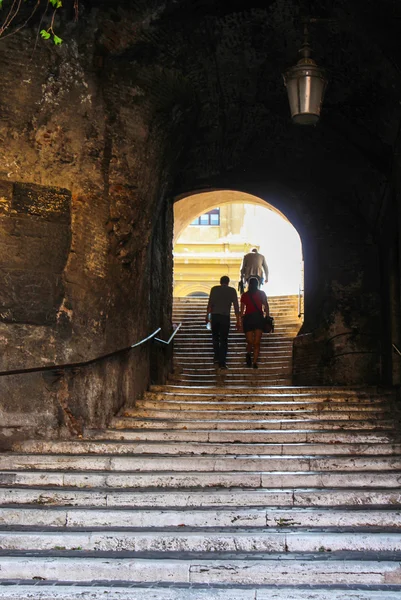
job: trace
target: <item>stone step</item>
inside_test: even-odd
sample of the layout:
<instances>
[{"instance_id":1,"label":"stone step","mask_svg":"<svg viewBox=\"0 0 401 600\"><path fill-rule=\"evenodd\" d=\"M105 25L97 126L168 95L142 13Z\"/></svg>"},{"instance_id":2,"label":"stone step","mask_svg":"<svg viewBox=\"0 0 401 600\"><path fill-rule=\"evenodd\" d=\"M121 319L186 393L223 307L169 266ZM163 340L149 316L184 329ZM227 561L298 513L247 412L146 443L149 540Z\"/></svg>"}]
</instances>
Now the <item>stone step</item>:
<instances>
[{"instance_id":1,"label":"stone step","mask_svg":"<svg viewBox=\"0 0 401 600\"><path fill-rule=\"evenodd\" d=\"M303 320L299 316L298 306L295 306L291 303L269 303L270 314L275 317L279 317L283 315L287 316L295 322L302 324ZM206 314L206 304L203 306L181 307L173 307L173 321L175 322L182 318L197 319L205 320ZM235 319L235 311L231 308L230 316Z\"/></svg>"},{"instance_id":2,"label":"stone step","mask_svg":"<svg viewBox=\"0 0 401 600\"><path fill-rule=\"evenodd\" d=\"M204 336L199 335L194 332L190 332L185 336L175 338L174 346L177 350L190 348L195 352L198 350L212 347L212 338L210 333L206 329ZM288 332L276 333L272 334L266 334L266 338L262 338L261 348L271 348L278 349L284 346L288 347L292 346L293 338L294 336ZM229 352L233 354L245 352L246 343L243 335L237 337L229 336L228 343Z\"/></svg>"},{"instance_id":3,"label":"stone step","mask_svg":"<svg viewBox=\"0 0 401 600\"><path fill-rule=\"evenodd\" d=\"M274 377L281 376L284 374L290 374L289 368L289 361L283 361L274 365L270 365L269 363L258 363L258 372L248 366L244 363L240 366L235 366L228 356L227 364L230 370L229 372L225 373L225 376L240 378L247 377L253 378L258 377ZM219 370L218 365L209 364L205 367L201 367L197 365L178 365L175 362L175 374L178 370L182 376L204 378L207 380L217 376Z\"/></svg>"},{"instance_id":4,"label":"stone step","mask_svg":"<svg viewBox=\"0 0 401 600\"><path fill-rule=\"evenodd\" d=\"M202 337L211 337L211 331L206 326L204 319L199 319L197 320L190 320L186 323L181 321L182 323L181 327L175 336L175 340L184 338L192 334ZM274 332L268 336L274 338L279 332L287 332L288 330L296 332L299 330L299 324L295 323L291 320L282 318L283 319L274 319ZM230 326L229 332L231 337L232 335L245 341L245 336L243 332L236 329L236 320L234 319Z\"/></svg>"},{"instance_id":5,"label":"stone step","mask_svg":"<svg viewBox=\"0 0 401 600\"><path fill-rule=\"evenodd\" d=\"M240 396L247 396L256 395L259 397L266 394L278 397L283 395L298 398L307 396L321 398L369 398L373 397L388 398L395 398L394 390L377 386L367 387L342 387L338 386L332 387L328 386L315 387L317 386L286 386L279 388L272 386L266 386L262 389L249 387L233 387L229 388L216 386L210 390L208 387L207 395L214 395L229 396L233 394ZM164 394L171 393L181 394L185 393L193 395L195 392L194 388L181 385L170 385L150 385L150 392L160 392ZM202 393L202 386L198 386L197 395Z\"/></svg>"},{"instance_id":6,"label":"stone step","mask_svg":"<svg viewBox=\"0 0 401 600\"><path fill-rule=\"evenodd\" d=\"M360 417L358 412L358 417L354 419L346 419L342 421L332 421L324 419L322 414L322 419L316 420L308 418L277 419L253 420L251 419L239 421L235 420L214 420L210 419L206 420L198 421L182 418L179 420L146 419L127 417L118 417L113 419L111 423L111 427L117 429L141 428L144 429L169 429L224 430L229 429L233 431L238 430L292 430L301 428L324 430L349 430L353 429L370 430L391 430L394 426L394 421L381 419L380 421L375 420L367 421Z\"/></svg>"},{"instance_id":7,"label":"stone step","mask_svg":"<svg viewBox=\"0 0 401 600\"><path fill-rule=\"evenodd\" d=\"M400 553L401 560L401 532L374 533L365 531L357 532L323 530L290 532L272 528L268 531L235 529L234 531L207 531L175 529L168 531L154 529L135 531L130 530L108 529L104 531L50 531L5 531L0 529L0 546L3 553L7 551L48 551L111 552L116 559L121 552L125 556L129 553L166 553L166 561L171 552L180 553L279 553L372 552Z\"/></svg>"},{"instance_id":8,"label":"stone step","mask_svg":"<svg viewBox=\"0 0 401 600\"><path fill-rule=\"evenodd\" d=\"M175 341L178 339L184 339L191 334L196 338L200 337L212 340L212 333L203 319L196 321L190 320L186 322L181 319L177 319L181 324L180 328L175 336ZM262 341L270 340L274 340L284 335L289 336L290 332L294 338L298 333L300 328L299 324L290 319L281 318L283 319L274 319L274 332L262 335ZM232 340L234 338L243 342L245 342L245 335L243 331L237 329L235 316L233 317L229 328L229 339Z\"/></svg>"},{"instance_id":9,"label":"stone step","mask_svg":"<svg viewBox=\"0 0 401 600\"><path fill-rule=\"evenodd\" d=\"M171 488L131 490L103 488L83 489L68 487L41 486L24 487L14 483L12 487L0 487L0 503L1 507L21 505L33 505L43 509L42 518L46 519L46 511L55 506L101 508L105 509L116 508L154 509L195 510L209 508L216 508L220 510L227 508L260 507L286 508L290 507L301 508L305 507L312 511L325 507L337 509L342 506L348 512L356 508L381 509L390 507L401 510L401 486L386 489L373 486L365 488L360 487L318 488L280 489L274 488L225 489L218 485L210 490L205 489Z\"/></svg>"},{"instance_id":10,"label":"stone step","mask_svg":"<svg viewBox=\"0 0 401 600\"><path fill-rule=\"evenodd\" d=\"M154 583L158 582L190 584L241 585L288 584L289 573L296 584L365 584L401 584L400 565L401 556L397 554L387 559L377 560L370 554L356 558L352 555L344 557L333 554L328 556L314 555L289 558L287 554L271 555L245 559L237 558L227 559L212 558L206 559L164 558L158 559L136 558L109 558L86 556L83 552L81 557L30 556L27 554L19 556L2 556L2 579L15 580L24 580L28 574L29 579L35 578L39 580L65 581L67 575L69 581L80 582L101 581L148 582Z\"/></svg>"},{"instance_id":11,"label":"stone step","mask_svg":"<svg viewBox=\"0 0 401 600\"><path fill-rule=\"evenodd\" d=\"M247 431L235 430L216 430L212 431L202 430L176 430L138 429L133 427L129 429L110 429L106 431L96 430L85 430L85 437L89 439L101 440L160 441L224 443L230 444L239 443L287 443L304 442L309 444L314 443L328 443L334 446L343 443L374 444L393 444L396 439L392 428L384 429L379 431L371 431L352 429L347 431L341 430L332 431L328 430L319 431L301 427L296 430L251 430Z\"/></svg>"},{"instance_id":12,"label":"stone step","mask_svg":"<svg viewBox=\"0 0 401 600\"><path fill-rule=\"evenodd\" d=\"M231 443L206 443L186 441L162 442L147 441L143 442L115 441L108 440L100 441L83 440L75 441L51 441L30 440L15 443L13 447L14 452L77 455L84 454L115 455L127 454L148 455L210 455L214 456L225 455L235 456L242 455L295 455L299 456L332 455L353 455L376 456L401 455L401 443L350 443L339 443L333 444L332 441L320 444L312 443L278 443L272 444L250 443L237 444Z\"/></svg>"},{"instance_id":13,"label":"stone step","mask_svg":"<svg viewBox=\"0 0 401 600\"><path fill-rule=\"evenodd\" d=\"M213 487L234 488L279 488L277 489L308 487L336 487L376 487L399 488L401 480L401 471L395 470L379 471L375 470L323 471L237 471L233 472L227 471L200 472L196 471L168 471L136 472L100 471L38 470L21 470L14 470L0 471L0 485L11 487L15 485L20 486L39 486L93 488L107 487L112 488L209 488Z\"/></svg>"},{"instance_id":14,"label":"stone step","mask_svg":"<svg viewBox=\"0 0 401 600\"><path fill-rule=\"evenodd\" d=\"M174 339L174 356L185 350L190 351L192 355L197 355L203 352L212 351L213 347L212 336L206 329L205 335L201 336L193 332L188 332L188 336ZM293 341L295 336L288 332L281 332L283 333L266 334L262 337L260 346L266 354L266 352L273 355L282 352L288 353L293 349ZM228 351L232 356L237 355L240 357L246 352L246 344L245 337L241 334L230 333L228 340Z\"/></svg>"},{"instance_id":15,"label":"stone step","mask_svg":"<svg viewBox=\"0 0 401 600\"><path fill-rule=\"evenodd\" d=\"M347 507L346 509L333 508L329 509L315 508L253 508L247 507L230 508L218 507L169 509L154 507L150 509L121 509L89 507L85 509L61 506L54 507L28 506L9 507L0 505L0 526L4 528L19 526L35 528L52 527L59 529L66 528L139 528L158 529L187 527L192 528L249 528L276 528L280 531L289 529L293 531L299 528L339 528L343 531L362 527L365 531L383 529L401 530L401 513L398 507L378 509L366 507L360 508Z\"/></svg>"},{"instance_id":16,"label":"stone step","mask_svg":"<svg viewBox=\"0 0 401 600\"><path fill-rule=\"evenodd\" d=\"M183 332L191 330L206 331L210 333L206 326L205 317L203 313L189 314L189 313L173 315L173 323L176 327L180 322L181 326L177 335L181 335ZM270 311L270 314L274 319L275 332L277 327L289 327L298 332L302 325L302 322L290 311ZM231 313L230 332L238 332L236 325L237 321L234 313Z\"/></svg>"},{"instance_id":17,"label":"stone step","mask_svg":"<svg viewBox=\"0 0 401 600\"><path fill-rule=\"evenodd\" d=\"M213 364L213 353L211 352L209 357L201 356L197 353L191 354L184 354L181 356L175 356L174 361L175 364L188 365L186 366L192 365L199 368L203 366L210 368ZM292 355L289 351L286 355L273 356L269 353L260 354L259 366L270 366L270 367L288 362ZM245 362L246 353L244 348L242 353L238 356L230 354L230 363L239 367L244 367L246 363Z\"/></svg>"},{"instance_id":18,"label":"stone step","mask_svg":"<svg viewBox=\"0 0 401 600\"><path fill-rule=\"evenodd\" d=\"M346 393L325 393L291 392L291 387L284 390L280 388L268 388L255 390L244 388L231 388L224 392L220 389L204 390L202 389L186 388L182 386L168 386L168 389L160 389L160 386L151 386L150 391L144 393L143 398L148 399L161 400L166 399L174 401L181 400L198 402L203 401L209 402L213 401L221 403L244 402L255 404L262 402L306 402L310 403L315 402L329 403L331 404L344 402L347 403L379 403L387 406L393 398L392 395L377 394L373 393L364 395L360 394Z\"/></svg>"},{"instance_id":19,"label":"stone step","mask_svg":"<svg viewBox=\"0 0 401 600\"><path fill-rule=\"evenodd\" d=\"M230 377L226 372L222 372L218 375L216 375L208 381L206 378L201 379L198 377L184 376L180 377L179 375L169 377L169 383L184 383L187 385L199 386L199 385L207 387L208 385L211 387L222 384L225 380L226 384L233 385L250 383L254 386L258 385L263 386L267 383L271 385L289 385L292 381L292 377L288 375L277 376L273 375L262 375L259 382L255 376L251 377L242 376L236 377Z\"/></svg>"},{"instance_id":20,"label":"stone step","mask_svg":"<svg viewBox=\"0 0 401 600\"><path fill-rule=\"evenodd\" d=\"M271 418L278 419L285 421L292 418L299 420L304 418L316 421L323 420L333 420L337 421L348 420L369 420L390 419L391 411L381 407L372 408L368 411L360 409L354 410L350 407L344 405L341 410L331 410L328 408L319 411L317 408L297 408L294 406L293 410L289 409L264 410L257 410L256 407L252 410L230 410L227 408L224 410L199 410L191 409L175 410L172 408L159 407L161 408L146 408L138 406L136 409L125 410L122 416L125 417L145 419L149 418L168 419L179 419L183 418L187 420L191 419L200 420L229 420L236 421L263 420Z\"/></svg>"},{"instance_id":21,"label":"stone step","mask_svg":"<svg viewBox=\"0 0 401 600\"><path fill-rule=\"evenodd\" d=\"M8 453L0 455L0 468L1 472L31 469L37 471L57 471L122 472L133 473L164 472L181 472L201 474L205 473L246 472L299 472L320 471L329 473L333 472L358 471L373 471L377 470L390 472L401 470L401 456L397 455L385 456L330 455L324 456L292 455L210 456L174 455L165 455L145 456L141 454L135 455L112 455L100 456L96 455L46 454L26 454Z\"/></svg>"},{"instance_id":22,"label":"stone step","mask_svg":"<svg viewBox=\"0 0 401 600\"><path fill-rule=\"evenodd\" d=\"M178 350L181 348L191 348L194 350L212 347L212 334L205 328L204 334L200 335L193 331L190 331L185 335L175 337L174 346ZM276 332L267 334L262 338L261 348L273 348L277 349L283 346L291 346L293 341L294 335L287 331L279 332ZM245 338L243 334L233 334L228 337L228 347L230 352L245 352Z\"/></svg>"},{"instance_id":23,"label":"stone step","mask_svg":"<svg viewBox=\"0 0 401 600\"><path fill-rule=\"evenodd\" d=\"M174 354L174 361L180 362L184 360L188 361L195 361L195 364L204 362L207 363L213 361L213 351L212 344L206 348L202 349L192 347L188 347L184 349L177 348ZM286 348L282 345L276 348L269 346L268 351L263 345L260 355L262 361L278 361L287 360L292 357L292 344L287 344ZM234 364L238 363L239 364L245 360L245 347L242 347L241 351L237 355L230 352L229 354Z\"/></svg>"},{"instance_id":24,"label":"stone step","mask_svg":"<svg viewBox=\"0 0 401 600\"><path fill-rule=\"evenodd\" d=\"M336 589L329 586L322 587L308 586L303 589L291 587L275 586L266 586L255 588L239 588L231 586L223 588L208 586L204 589L190 585L186 588L181 586L174 589L171 585L167 587L156 584L151 584L147 587L132 585L128 587L122 583L115 587L90 586L80 585L76 582L71 585L41 585L39 581L32 585L17 581L6 585L0 585L0 597L4 600L66 600L213 600L289 600L344 600L344 588ZM375 586L365 590L358 586L353 590L351 586L347 586L346 593L346 600L399 600L401 592L401 586Z\"/></svg>"},{"instance_id":25,"label":"stone step","mask_svg":"<svg viewBox=\"0 0 401 600\"><path fill-rule=\"evenodd\" d=\"M363 413L377 413L381 411L385 413L392 411L392 407L388 402L378 401L374 402L370 401L349 402L329 401L307 401L301 402L297 400L289 401L278 400L268 401L256 401L250 402L238 401L234 402L229 398L214 401L209 399L201 400L197 400L195 396L189 400L181 402L179 396L175 399L164 398L160 399L152 399L152 396L148 395L142 399L136 401L135 408L128 408L123 411L123 416L134 416L136 409L145 410L199 411L213 412L217 410L223 412L237 411L246 413L250 411L262 412L266 413L287 411L294 412L302 411L325 412L359 411Z\"/></svg>"},{"instance_id":26,"label":"stone step","mask_svg":"<svg viewBox=\"0 0 401 600\"><path fill-rule=\"evenodd\" d=\"M262 358L262 354L258 362L258 371L256 371L246 364L245 355L241 361L236 361L229 356L225 359L229 370L225 375L237 375L257 377L266 376L282 376L283 373L291 373L292 358L282 359L275 361L273 365L266 357ZM219 369L219 365L215 363L213 359L203 360L196 359L192 362L190 357L186 357L184 361L174 359L173 364L173 373L181 373L190 376L197 376L214 378L221 373Z\"/></svg>"},{"instance_id":27,"label":"stone step","mask_svg":"<svg viewBox=\"0 0 401 600\"><path fill-rule=\"evenodd\" d=\"M174 364L192 364L199 367L203 364L207 366L212 366L214 358L212 347L211 344L207 349L207 355L192 346L188 345L187 347L183 347L180 355L180 348L175 355L174 360ZM274 362L279 364L284 362L288 363L292 361L292 349L288 348L287 356L283 355L281 349L279 355L273 353L267 347L261 346L260 357L259 363L268 365ZM238 367L244 367L245 365L246 356L245 347L236 350L235 348L229 347L227 358L232 364Z\"/></svg>"},{"instance_id":28,"label":"stone step","mask_svg":"<svg viewBox=\"0 0 401 600\"><path fill-rule=\"evenodd\" d=\"M226 377L240 379L250 380L251 383L253 379L284 377L283 376L291 373L291 360L283 361L279 364L272 366L267 363L258 363L258 372L245 364L245 360L240 366L232 363L228 356L226 362L228 369L223 373L217 364L216 365L211 362L205 367L191 364L180 365L174 362L174 368L173 372L176 376L178 372L182 377L193 378L198 378L204 381L209 382L217 377Z\"/></svg>"}]
</instances>

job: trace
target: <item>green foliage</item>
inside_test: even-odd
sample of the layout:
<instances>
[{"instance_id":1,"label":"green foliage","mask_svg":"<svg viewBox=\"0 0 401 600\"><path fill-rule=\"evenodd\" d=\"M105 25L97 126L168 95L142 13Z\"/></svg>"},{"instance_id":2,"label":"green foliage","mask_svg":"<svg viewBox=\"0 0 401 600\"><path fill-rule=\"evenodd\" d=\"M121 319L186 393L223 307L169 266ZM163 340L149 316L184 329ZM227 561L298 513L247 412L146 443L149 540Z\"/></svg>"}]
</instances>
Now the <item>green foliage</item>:
<instances>
[{"instance_id":1,"label":"green foliage","mask_svg":"<svg viewBox=\"0 0 401 600\"><path fill-rule=\"evenodd\" d=\"M41 23L47 23L47 27L40 29L39 34L43 40L51 40L54 45L58 46L62 44L63 40L54 30L55 18L59 10L63 8L63 0L38 0L32 7L31 14L26 18L25 13L23 18L26 19L22 24L15 26L16 20L21 10L21 3L14 0L0 0L0 10L3 8L5 16L3 22L0 22L0 36L6 37L15 33L26 26L37 10L42 10ZM78 12L79 0L70 0L74 7L76 20L78 17ZM51 14L48 14L49 6Z\"/></svg>"},{"instance_id":2,"label":"green foliage","mask_svg":"<svg viewBox=\"0 0 401 600\"><path fill-rule=\"evenodd\" d=\"M43 28L40 32L41 37L46 40L49 39L50 39L51 35L52 34L44 29Z\"/></svg>"}]
</instances>

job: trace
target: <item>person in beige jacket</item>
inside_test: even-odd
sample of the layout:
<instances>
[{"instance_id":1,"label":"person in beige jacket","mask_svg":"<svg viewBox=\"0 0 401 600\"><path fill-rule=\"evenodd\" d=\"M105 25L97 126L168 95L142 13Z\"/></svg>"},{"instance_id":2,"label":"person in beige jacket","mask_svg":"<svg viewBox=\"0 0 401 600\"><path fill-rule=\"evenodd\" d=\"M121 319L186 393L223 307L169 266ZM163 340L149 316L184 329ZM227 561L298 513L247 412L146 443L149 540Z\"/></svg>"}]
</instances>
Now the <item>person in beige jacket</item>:
<instances>
[{"instance_id":1,"label":"person in beige jacket","mask_svg":"<svg viewBox=\"0 0 401 600\"><path fill-rule=\"evenodd\" d=\"M256 277L259 282L259 287L264 283L268 281L268 267L264 255L260 254L256 248L253 248L250 252L244 255L240 271L240 277L242 282L247 283L251 277Z\"/></svg>"}]
</instances>

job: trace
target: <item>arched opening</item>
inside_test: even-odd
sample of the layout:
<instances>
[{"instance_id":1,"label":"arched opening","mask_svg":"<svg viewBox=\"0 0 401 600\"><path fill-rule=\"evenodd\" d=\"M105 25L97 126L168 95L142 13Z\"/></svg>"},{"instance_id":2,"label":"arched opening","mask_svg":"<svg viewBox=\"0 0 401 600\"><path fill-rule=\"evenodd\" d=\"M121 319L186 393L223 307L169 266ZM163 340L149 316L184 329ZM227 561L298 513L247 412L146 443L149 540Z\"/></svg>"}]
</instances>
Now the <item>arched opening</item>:
<instances>
[{"instance_id":1,"label":"arched opening","mask_svg":"<svg viewBox=\"0 0 401 600\"><path fill-rule=\"evenodd\" d=\"M233 288L238 286L240 268L244 254L249 253L254 246L266 257L269 270L269 281L262 287L269 296L301 296L303 288L303 268L302 247L299 234L286 217L271 204L254 195L242 192L226 190L199 193L179 199L174 206L175 227L174 232L174 296L179 297L203 294L207 294L212 286L217 284L222 275L229 275Z\"/></svg>"}]
</instances>

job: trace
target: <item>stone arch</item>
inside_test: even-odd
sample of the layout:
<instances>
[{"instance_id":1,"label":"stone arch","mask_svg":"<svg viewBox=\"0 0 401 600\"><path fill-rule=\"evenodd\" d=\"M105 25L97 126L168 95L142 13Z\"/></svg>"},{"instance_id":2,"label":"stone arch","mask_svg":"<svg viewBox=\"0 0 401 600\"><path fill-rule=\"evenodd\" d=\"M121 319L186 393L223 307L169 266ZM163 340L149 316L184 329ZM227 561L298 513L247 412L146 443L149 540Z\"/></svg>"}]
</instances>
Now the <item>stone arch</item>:
<instances>
[{"instance_id":1,"label":"stone arch","mask_svg":"<svg viewBox=\"0 0 401 600\"><path fill-rule=\"evenodd\" d=\"M209 292L211 286L217 284L221 274L229 275L232 287L237 287L242 258L255 244L266 257L269 267L270 281L264 290L271 296L285 296L298 295L303 286L303 261L301 236L289 219L275 206L261 197L244 191L217 188L212 190L196 192L179 196L174 205L175 228L174 235L174 297L182 297L196 291ZM207 231L187 229L194 219L216 207L220 207L222 216L220 224L207 229ZM265 230L259 227L263 220L271 233L265 236ZM264 211L250 212L249 205L260 207Z\"/></svg>"},{"instance_id":2,"label":"stone arch","mask_svg":"<svg viewBox=\"0 0 401 600\"><path fill-rule=\"evenodd\" d=\"M290 222L288 218L276 207L260 197L246 192L234 190L220 189L195 192L187 194L183 194L176 198L174 205L174 242L177 240L185 228L191 223L193 219L215 207L217 198L219 206L234 203L242 203L258 205L270 210L278 214L285 220Z\"/></svg>"}]
</instances>

